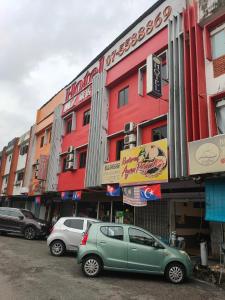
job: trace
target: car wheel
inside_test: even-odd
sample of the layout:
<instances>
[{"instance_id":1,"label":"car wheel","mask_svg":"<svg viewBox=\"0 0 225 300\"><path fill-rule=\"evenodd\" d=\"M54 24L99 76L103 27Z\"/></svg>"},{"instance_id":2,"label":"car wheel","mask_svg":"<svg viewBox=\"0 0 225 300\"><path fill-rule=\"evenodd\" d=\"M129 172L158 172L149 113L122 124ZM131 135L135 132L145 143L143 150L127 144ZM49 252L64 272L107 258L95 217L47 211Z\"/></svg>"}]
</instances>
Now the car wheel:
<instances>
[{"instance_id":1,"label":"car wheel","mask_svg":"<svg viewBox=\"0 0 225 300\"><path fill-rule=\"evenodd\" d=\"M168 281L175 284L182 283L185 279L185 269L183 265L177 262L176 262L169 264L169 265L166 270L165 274Z\"/></svg>"},{"instance_id":2,"label":"car wheel","mask_svg":"<svg viewBox=\"0 0 225 300\"><path fill-rule=\"evenodd\" d=\"M85 276L90 277L95 277L99 275L102 269L102 265L101 261L98 257L94 256L89 256L83 260L82 265L82 270Z\"/></svg>"},{"instance_id":3,"label":"car wheel","mask_svg":"<svg viewBox=\"0 0 225 300\"><path fill-rule=\"evenodd\" d=\"M36 236L36 231L34 227L30 226L29 226L25 228L24 233L24 237L29 240L33 240Z\"/></svg>"},{"instance_id":4,"label":"car wheel","mask_svg":"<svg viewBox=\"0 0 225 300\"><path fill-rule=\"evenodd\" d=\"M65 245L62 241L58 240L53 241L50 245L50 251L53 256L62 256L65 252Z\"/></svg>"}]
</instances>

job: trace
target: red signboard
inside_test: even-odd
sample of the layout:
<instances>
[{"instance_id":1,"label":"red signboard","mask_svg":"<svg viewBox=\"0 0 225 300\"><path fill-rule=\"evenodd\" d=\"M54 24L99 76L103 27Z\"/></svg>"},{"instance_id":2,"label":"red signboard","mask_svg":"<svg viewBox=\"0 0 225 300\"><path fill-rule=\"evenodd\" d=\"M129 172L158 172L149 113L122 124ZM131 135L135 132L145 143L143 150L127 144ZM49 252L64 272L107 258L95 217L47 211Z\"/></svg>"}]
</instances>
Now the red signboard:
<instances>
[{"instance_id":1,"label":"red signboard","mask_svg":"<svg viewBox=\"0 0 225 300\"><path fill-rule=\"evenodd\" d=\"M38 175L39 176L37 176L39 180L46 180L47 175L48 159L49 157L46 155L41 155L39 159Z\"/></svg>"}]
</instances>

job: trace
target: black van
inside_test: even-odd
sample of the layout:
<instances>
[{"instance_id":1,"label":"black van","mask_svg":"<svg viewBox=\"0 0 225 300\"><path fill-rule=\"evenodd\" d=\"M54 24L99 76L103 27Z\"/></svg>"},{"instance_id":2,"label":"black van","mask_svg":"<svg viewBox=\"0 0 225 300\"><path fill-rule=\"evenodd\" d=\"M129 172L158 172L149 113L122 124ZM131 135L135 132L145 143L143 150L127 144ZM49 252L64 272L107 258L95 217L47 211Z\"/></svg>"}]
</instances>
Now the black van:
<instances>
[{"instance_id":1,"label":"black van","mask_svg":"<svg viewBox=\"0 0 225 300\"><path fill-rule=\"evenodd\" d=\"M37 218L33 215L31 211L24 209L13 208L7 207L0 207L0 233L4 234L5 233L11 233L20 234L24 235L25 238L29 240L35 239L37 237L42 237L46 236L49 232L49 227L46 221Z\"/></svg>"}]
</instances>

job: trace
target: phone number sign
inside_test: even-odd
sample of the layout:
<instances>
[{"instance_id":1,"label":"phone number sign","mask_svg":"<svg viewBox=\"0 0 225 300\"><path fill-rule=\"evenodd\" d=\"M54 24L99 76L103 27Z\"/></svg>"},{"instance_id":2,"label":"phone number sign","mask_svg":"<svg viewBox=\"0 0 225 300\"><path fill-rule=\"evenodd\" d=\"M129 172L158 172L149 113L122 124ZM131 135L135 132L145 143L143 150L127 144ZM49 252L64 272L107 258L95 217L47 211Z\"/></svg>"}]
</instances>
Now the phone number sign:
<instances>
[{"instance_id":1,"label":"phone number sign","mask_svg":"<svg viewBox=\"0 0 225 300\"><path fill-rule=\"evenodd\" d=\"M175 12L181 12L185 5L185 0L179 0L175 1L169 0L162 4L158 8L145 18L128 33L112 48L106 53L106 59L105 70L109 69L117 63L127 55L129 54L167 25L169 19L173 14Z\"/></svg>"}]
</instances>

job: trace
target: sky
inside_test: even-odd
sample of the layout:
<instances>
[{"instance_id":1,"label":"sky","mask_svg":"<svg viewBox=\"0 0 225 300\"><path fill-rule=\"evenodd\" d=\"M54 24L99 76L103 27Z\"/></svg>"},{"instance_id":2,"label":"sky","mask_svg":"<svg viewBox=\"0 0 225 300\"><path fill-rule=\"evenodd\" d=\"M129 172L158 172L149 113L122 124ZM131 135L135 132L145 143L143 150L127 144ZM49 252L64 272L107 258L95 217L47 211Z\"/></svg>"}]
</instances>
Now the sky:
<instances>
[{"instance_id":1,"label":"sky","mask_svg":"<svg viewBox=\"0 0 225 300\"><path fill-rule=\"evenodd\" d=\"M157 1L155 0L90 0L86 1L74 0L0 0L0 109L0 151L12 138L20 136L30 129L31 125L35 123L36 111L62 88L66 85L94 58L106 47L125 29L143 13Z\"/></svg>"}]
</instances>

